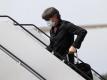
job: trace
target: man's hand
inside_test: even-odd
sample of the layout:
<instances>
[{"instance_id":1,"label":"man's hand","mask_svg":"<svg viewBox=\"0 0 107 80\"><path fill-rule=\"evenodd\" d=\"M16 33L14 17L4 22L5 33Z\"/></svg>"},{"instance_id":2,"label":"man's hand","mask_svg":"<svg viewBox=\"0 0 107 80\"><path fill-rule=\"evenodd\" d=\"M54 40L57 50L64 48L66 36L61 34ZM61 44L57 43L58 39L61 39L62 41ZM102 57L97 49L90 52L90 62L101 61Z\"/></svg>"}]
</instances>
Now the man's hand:
<instances>
[{"instance_id":1,"label":"man's hand","mask_svg":"<svg viewBox=\"0 0 107 80\"><path fill-rule=\"evenodd\" d=\"M78 50L74 47L72 45L69 49L69 55L70 53L74 53Z\"/></svg>"}]
</instances>

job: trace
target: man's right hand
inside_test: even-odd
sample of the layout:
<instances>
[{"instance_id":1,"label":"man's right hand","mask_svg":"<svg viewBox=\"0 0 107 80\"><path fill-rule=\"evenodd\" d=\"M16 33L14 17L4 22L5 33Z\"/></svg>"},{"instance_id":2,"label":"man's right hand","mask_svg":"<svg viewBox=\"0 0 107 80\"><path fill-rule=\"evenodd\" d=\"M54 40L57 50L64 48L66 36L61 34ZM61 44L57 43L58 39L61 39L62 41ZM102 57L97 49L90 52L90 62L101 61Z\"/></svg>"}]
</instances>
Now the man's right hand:
<instances>
[{"instance_id":1,"label":"man's right hand","mask_svg":"<svg viewBox=\"0 0 107 80\"><path fill-rule=\"evenodd\" d=\"M73 46L72 45L69 49L69 54L73 54L76 53L77 49Z\"/></svg>"}]
</instances>

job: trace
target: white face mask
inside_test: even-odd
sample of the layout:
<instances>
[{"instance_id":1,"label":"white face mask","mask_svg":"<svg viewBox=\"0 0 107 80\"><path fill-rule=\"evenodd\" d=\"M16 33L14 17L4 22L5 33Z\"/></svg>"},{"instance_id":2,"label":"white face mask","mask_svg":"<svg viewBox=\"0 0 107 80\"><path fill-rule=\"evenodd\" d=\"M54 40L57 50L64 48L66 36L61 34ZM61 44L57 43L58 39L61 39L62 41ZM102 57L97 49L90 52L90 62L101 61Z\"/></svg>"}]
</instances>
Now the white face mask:
<instances>
[{"instance_id":1,"label":"white face mask","mask_svg":"<svg viewBox=\"0 0 107 80\"><path fill-rule=\"evenodd\" d=\"M53 20L48 20L50 21L47 21L47 25L50 27L51 27L55 26L55 22L51 21Z\"/></svg>"}]
</instances>

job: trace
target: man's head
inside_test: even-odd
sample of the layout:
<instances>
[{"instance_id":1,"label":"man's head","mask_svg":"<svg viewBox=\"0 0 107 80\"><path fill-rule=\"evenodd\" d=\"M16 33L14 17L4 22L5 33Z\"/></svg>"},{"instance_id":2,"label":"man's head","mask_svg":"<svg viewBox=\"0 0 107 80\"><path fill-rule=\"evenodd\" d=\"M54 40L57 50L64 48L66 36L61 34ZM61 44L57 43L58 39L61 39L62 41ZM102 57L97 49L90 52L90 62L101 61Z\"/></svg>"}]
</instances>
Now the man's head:
<instances>
[{"instance_id":1,"label":"man's head","mask_svg":"<svg viewBox=\"0 0 107 80\"><path fill-rule=\"evenodd\" d=\"M47 21L50 26L53 26L57 25L60 19L60 15L58 10L56 8L52 7L49 8L47 8L44 12L43 11L42 18ZM51 24L52 25L50 25L50 24Z\"/></svg>"}]
</instances>

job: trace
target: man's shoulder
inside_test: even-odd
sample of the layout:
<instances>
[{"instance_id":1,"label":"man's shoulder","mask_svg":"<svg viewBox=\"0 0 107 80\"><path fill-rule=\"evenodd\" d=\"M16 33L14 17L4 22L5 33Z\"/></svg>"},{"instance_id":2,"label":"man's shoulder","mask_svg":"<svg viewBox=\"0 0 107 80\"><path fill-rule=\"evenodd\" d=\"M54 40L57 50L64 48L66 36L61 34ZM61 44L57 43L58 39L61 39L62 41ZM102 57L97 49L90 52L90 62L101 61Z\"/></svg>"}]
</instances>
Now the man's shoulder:
<instances>
[{"instance_id":1,"label":"man's shoulder","mask_svg":"<svg viewBox=\"0 0 107 80\"><path fill-rule=\"evenodd\" d=\"M62 20L62 23L68 25L68 26L71 25L75 25L71 22L66 20Z\"/></svg>"},{"instance_id":2,"label":"man's shoulder","mask_svg":"<svg viewBox=\"0 0 107 80\"><path fill-rule=\"evenodd\" d=\"M66 23L71 23L71 22L66 20L62 20L62 23L68 24Z\"/></svg>"},{"instance_id":3,"label":"man's shoulder","mask_svg":"<svg viewBox=\"0 0 107 80\"><path fill-rule=\"evenodd\" d=\"M62 19L62 23L65 28L73 28L71 27L75 25L69 21L63 20Z\"/></svg>"}]
</instances>

